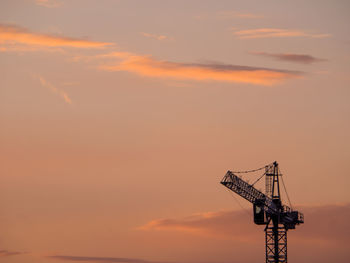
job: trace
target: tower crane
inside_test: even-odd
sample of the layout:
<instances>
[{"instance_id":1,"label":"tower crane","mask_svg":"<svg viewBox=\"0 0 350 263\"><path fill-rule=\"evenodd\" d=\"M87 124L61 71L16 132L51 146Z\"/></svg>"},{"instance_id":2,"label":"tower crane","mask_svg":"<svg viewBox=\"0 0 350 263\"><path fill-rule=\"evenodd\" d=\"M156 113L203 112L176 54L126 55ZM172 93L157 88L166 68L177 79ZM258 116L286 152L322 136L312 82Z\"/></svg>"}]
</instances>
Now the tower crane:
<instances>
[{"instance_id":1,"label":"tower crane","mask_svg":"<svg viewBox=\"0 0 350 263\"><path fill-rule=\"evenodd\" d=\"M235 175L243 172L237 172L227 171L221 182L225 187L241 196L253 204L254 223L258 225L265 225L265 245L266 263L281 263L287 262L287 231L290 229L295 229L296 225L304 223L304 217L302 213L294 210L290 207L282 204L280 192L280 179L281 175L277 161L258 169L249 171L244 171L244 173L259 171L264 169L265 171L252 185ZM260 180L265 175L265 193L263 193L254 187L255 183Z\"/></svg>"}]
</instances>

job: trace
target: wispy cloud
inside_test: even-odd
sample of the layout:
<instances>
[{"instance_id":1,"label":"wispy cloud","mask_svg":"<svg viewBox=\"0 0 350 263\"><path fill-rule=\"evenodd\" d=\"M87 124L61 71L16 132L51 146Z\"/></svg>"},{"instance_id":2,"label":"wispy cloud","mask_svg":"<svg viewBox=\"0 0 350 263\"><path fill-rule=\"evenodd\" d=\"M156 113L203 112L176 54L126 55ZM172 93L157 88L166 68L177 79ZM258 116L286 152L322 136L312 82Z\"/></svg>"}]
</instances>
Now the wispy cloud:
<instances>
[{"instance_id":1,"label":"wispy cloud","mask_svg":"<svg viewBox=\"0 0 350 263\"><path fill-rule=\"evenodd\" d=\"M25 254L27 253L25 252L11 251L5 250L0 250L0 257L4 257L13 256Z\"/></svg>"},{"instance_id":2,"label":"wispy cloud","mask_svg":"<svg viewBox=\"0 0 350 263\"><path fill-rule=\"evenodd\" d=\"M232 19L259 19L264 18L264 16L259 14L256 14L248 12L244 12L233 10L227 10L223 11L220 11L215 13L199 14L194 17L199 20L206 19L229 20Z\"/></svg>"},{"instance_id":3,"label":"wispy cloud","mask_svg":"<svg viewBox=\"0 0 350 263\"><path fill-rule=\"evenodd\" d=\"M74 261L93 262L101 262L120 263L159 263L161 262L149 261L140 259L128 258L108 257L97 257L79 256L59 255L56 255L52 256L48 256L48 258L61 260L64 261Z\"/></svg>"},{"instance_id":4,"label":"wispy cloud","mask_svg":"<svg viewBox=\"0 0 350 263\"><path fill-rule=\"evenodd\" d=\"M207 81L217 81L228 82L247 83L259 85L272 85L293 78L300 78L302 74L299 72L272 69L237 65L214 63L181 63L162 60L158 60L150 56L142 56L124 52L116 52L105 55L105 57L116 57L119 61L114 64L105 64L100 66L100 69L110 71L125 71L134 73L143 76L158 78L167 78L184 80Z\"/></svg>"},{"instance_id":5,"label":"wispy cloud","mask_svg":"<svg viewBox=\"0 0 350 263\"><path fill-rule=\"evenodd\" d=\"M310 55L304 54L281 53L277 53L257 52L250 52L250 54L256 55L273 58L276 59L290 62L306 64L310 64L312 63L326 61L326 59L322 59L314 57Z\"/></svg>"},{"instance_id":6,"label":"wispy cloud","mask_svg":"<svg viewBox=\"0 0 350 263\"><path fill-rule=\"evenodd\" d=\"M184 218L176 219L155 219L140 227L139 230L152 231L150 230L163 231L180 231L202 236L229 239L235 239L239 238L241 241L246 240L252 241L256 235L253 224L244 223L247 222L251 223L247 214L243 211L222 211L218 212L199 213ZM243 225L239 226L240 222Z\"/></svg>"},{"instance_id":7,"label":"wispy cloud","mask_svg":"<svg viewBox=\"0 0 350 263\"><path fill-rule=\"evenodd\" d=\"M49 8L56 8L62 6L62 2L61 1L53 0L35 0L35 2L37 5Z\"/></svg>"},{"instance_id":8,"label":"wispy cloud","mask_svg":"<svg viewBox=\"0 0 350 263\"><path fill-rule=\"evenodd\" d=\"M24 51L45 48L57 48L61 47L84 48L104 48L107 46L112 45L112 43L92 41L76 38L72 38L47 34L44 34L32 32L25 28L14 25L0 24L0 47L3 51L12 50L18 49Z\"/></svg>"},{"instance_id":9,"label":"wispy cloud","mask_svg":"<svg viewBox=\"0 0 350 263\"><path fill-rule=\"evenodd\" d=\"M164 35L159 35L153 34L142 32L141 31L141 35L143 35L145 37L150 38L161 41L164 40L166 40L170 38Z\"/></svg>"},{"instance_id":10,"label":"wispy cloud","mask_svg":"<svg viewBox=\"0 0 350 263\"><path fill-rule=\"evenodd\" d=\"M286 29L274 28L259 28L257 29L252 29L235 31L234 33L238 38L243 39L269 38L274 38L295 37L300 37L319 38L326 38L331 36L328 34L312 34L299 30Z\"/></svg>"},{"instance_id":11,"label":"wispy cloud","mask_svg":"<svg viewBox=\"0 0 350 263\"><path fill-rule=\"evenodd\" d=\"M38 78L40 82L41 85L46 88L50 90L54 93L59 95L62 99L63 98L66 103L71 104L72 104L72 102L70 98L66 92L62 90L57 88L52 84L50 83L42 77L40 75Z\"/></svg>"},{"instance_id":12,"label":"wispy cloud","mask_svg":"<svg viewBox=\"0 0 350 263\"><path fill-rule=\"evenodd\" d=\"M217 63L187 63L159 60L151 56L143 55L139 55L127 52L112 52L114 53L103 54L92 56L87 56L83 54L75 55L71 60L89 62L98 59L100 60L99 69L110 71L125 71L148 77L181 80L206 81L218 81L225 82L246 83L258 85L273 85L290 79L301 78L303 74L295 71L238 65ZM8 25L0 24L0 51L4 52L11 51L18 51L47 50L66 52L66 47L77 48L105 48L113 43L91 41L82 39L44 34L34 33L24 28L12 25ZM56 88L42 79L41 84L51 88L50 89L64 98L67 103L71 103L70 99L66 93ZM145 36L154 38L158 40L163 40L168 37L143 33ZM113 58L113 62L110 60L106 62L106 58Z\"/></svg>"},{"instance_id":13,"label":"wispy cloud","mask_svg":"<svg viewBox=\"0 0 350 263\"><path fill-rule=\"evenodd\" d=\"M256 240L257 235L262 234L257 231L257 227L255 226L252 217L242 211L221 211L223 212L200 213L185 218L175 219L155 219L140 227L139 230L150 231L181 231L196 235L202 235L206 236L226 239L247 240ZM306 242L316 241L325 243L344 244L350 242L350 231L348 228L348 219L350 216L350 204L342 205L328 205L316 207L304 207L300 210L304 212L306 223L295 231L293 238Z\"/></svg>"},{"instance_id":14,"label":"wispy cloud","mask_svg":"<svg viewBox=\"0 0 350 263\"><path fill-rule=\"evenodd\" d=\"M264 16L252 13L245 12L231 11L220 11L222 12L217 12L216 15L217 18L226 19L238 18L251 19L259 19L264 17Z\"/></svg>"}]
</instances>

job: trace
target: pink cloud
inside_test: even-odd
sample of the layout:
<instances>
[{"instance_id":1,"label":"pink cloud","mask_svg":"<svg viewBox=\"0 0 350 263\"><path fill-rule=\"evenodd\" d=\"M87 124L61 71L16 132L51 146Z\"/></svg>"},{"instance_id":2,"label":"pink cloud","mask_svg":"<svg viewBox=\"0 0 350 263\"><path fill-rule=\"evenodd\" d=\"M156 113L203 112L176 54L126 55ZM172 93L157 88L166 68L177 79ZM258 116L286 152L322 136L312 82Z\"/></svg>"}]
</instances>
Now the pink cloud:
<instances>
[{"instance_id":1,"label":"pink cloud","mask_svg":"<svg viewBox=\"0 0 350 263\"><path fill-rule=\"evenodd\" d=\"M257 29L252 29L235 31L234 33L238 38L243 39L269 38L275 38L296 37L302 37L319 38L323 38L330 37L330 35L328 34L312 34L299 30L288 29L272 28L259 28Z\"/></svg>"},{"instance_id":2,"label":"pink cloud","mask_svg":"<svg viewBox=\"0 0 350 263\"><path fill-rule=\"evenodd\" d=\"M253 67L246 66L212 63L186 63L174 62L162 60L158 60L150 56L142 56L124 52L116 52L105 55L105 57L114 57L120 60L114 64L104 64L100 66L100 69L108 71L125 71L134 73L143 76L158 78L167 78L185 80L208 81L234 82L239 83L247 83L259 85L273 85L289 79L297 78L301 78L302 76L300 72Z\"/></svg>"},{"instance_id":3,"label":"pink cloud","mask_svg":"<svg viewBox=\"0 0 350 263\"><path fill-rule=\"evenodd\" d=\"M47 34L36 33L30 31L25 28L13 25L0 24L0 48L4 51L8 51L14 50L17 48L22 51L45 48L71 47L74 48L104 48L112 44L112 43L92 41L76 38L71 38L63 36L58 36Z\"/></svg>"}]
</instances>

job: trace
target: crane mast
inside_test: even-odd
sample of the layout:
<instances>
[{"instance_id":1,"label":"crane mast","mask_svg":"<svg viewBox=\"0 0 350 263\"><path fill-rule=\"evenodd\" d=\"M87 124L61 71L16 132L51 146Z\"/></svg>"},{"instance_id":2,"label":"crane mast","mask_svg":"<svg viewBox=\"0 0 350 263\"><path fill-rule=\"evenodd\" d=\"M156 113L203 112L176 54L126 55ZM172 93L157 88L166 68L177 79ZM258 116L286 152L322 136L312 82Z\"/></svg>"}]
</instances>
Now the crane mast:
<instances>
[{"instance_id":1,"label":"crane mast","mask_svg":"<svg viewBox=\"0 0 350 263\"><path fill-rule=\"evenodd\" d=\"M283 263L287 262L287 231L290 229L295 229L295 226L304 223L304 219L303 214L297 211L293 211L290 207L282 204L280 192L280 186L279 182L281 175L278 167L278 163L276 162L264 167L265 171L263 175L265 175L265 193L263 193L254 187L255 183L250 184L242 179L233 172L228 171L220 183L247 200L253 204L254 223L260 225L265 225L265 245L266 263Z\"/></svg>"}]
</instances>

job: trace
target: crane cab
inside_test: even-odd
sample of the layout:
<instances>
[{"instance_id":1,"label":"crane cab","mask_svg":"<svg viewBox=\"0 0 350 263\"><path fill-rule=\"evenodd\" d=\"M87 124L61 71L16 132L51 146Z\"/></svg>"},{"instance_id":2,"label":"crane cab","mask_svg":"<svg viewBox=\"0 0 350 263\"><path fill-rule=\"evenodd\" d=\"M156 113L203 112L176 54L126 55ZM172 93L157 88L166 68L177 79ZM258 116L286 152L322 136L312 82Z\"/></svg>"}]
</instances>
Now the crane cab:
<instances>
[{"instance_id":1,"label":"crane cab","mask_svg":"<svg viewBox=\"0 0 350 263\"><path fill-rule=\"evenodd\" d=\"M255 224L259 225L263 225L267 223L266 213L264 209L264 203L265 203L263 199L259 199L254 203L253 204L254 222Z\"/></svg>"}]
</instances>

